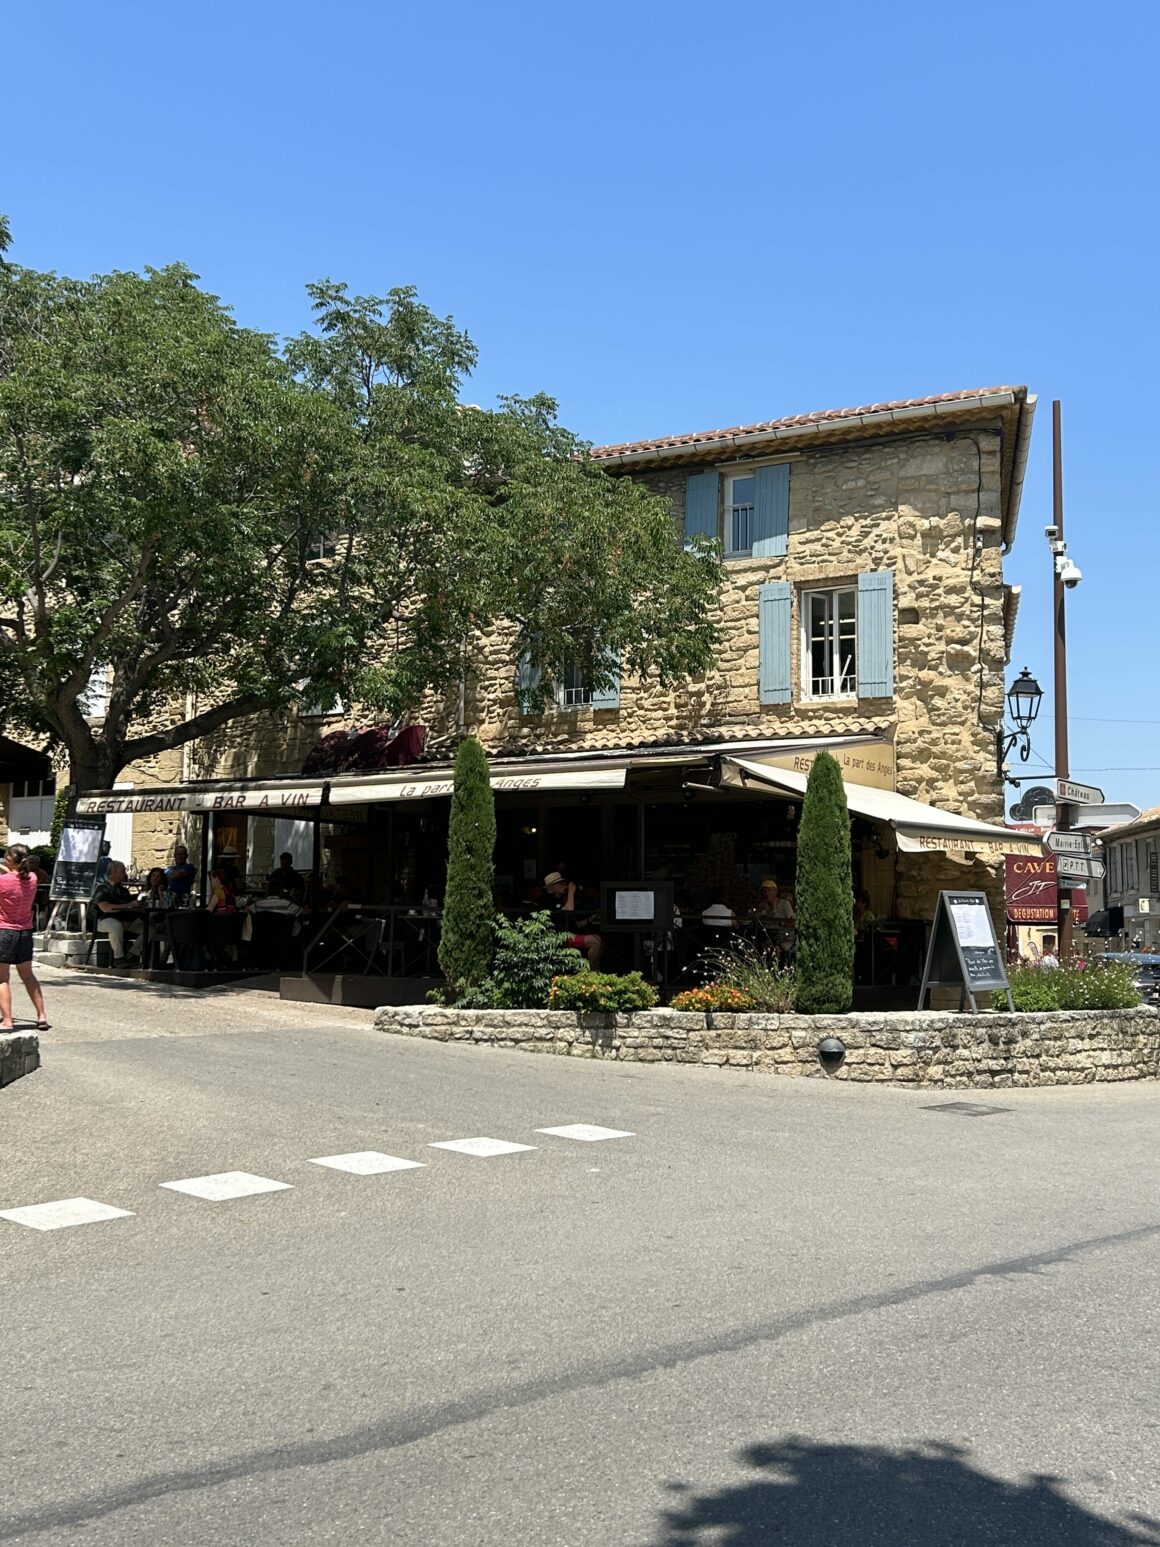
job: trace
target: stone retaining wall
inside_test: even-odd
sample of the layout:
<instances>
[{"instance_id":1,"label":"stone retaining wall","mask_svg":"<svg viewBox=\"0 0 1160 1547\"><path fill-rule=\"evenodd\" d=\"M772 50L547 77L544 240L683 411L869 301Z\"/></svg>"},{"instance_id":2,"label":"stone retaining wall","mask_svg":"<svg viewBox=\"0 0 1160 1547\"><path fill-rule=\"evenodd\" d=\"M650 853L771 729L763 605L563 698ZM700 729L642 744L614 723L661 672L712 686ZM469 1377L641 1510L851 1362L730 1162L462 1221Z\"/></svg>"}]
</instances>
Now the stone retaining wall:
<instances>
[{"instance_id":1,"label":"stone retaining wall","mask_svg":"<svg viewBox=\"0 0 1160 1547\"><path fill-rule=\"evenodd\" d=\"M20 1078L35 1071L40 1066L39 1042L36 1033L17 1032L13 1033L0 1033L0 1088L8 1085Z\"/></svg>"},{"instance_id":2,"label":"stone retaining wall","mask_svg":"<svg viewBox=\"0 0 1160 1547\"><path fill-rule=\"evenodd\" d=\"M610 1017L546 1011L474 1011L408 1005L376 1009L375 1027L386 1033L566 1055L636 1062L702 1065L905 1085L996 1088L1160 1077L1160 1014L1149 1008L1115 1011L1080 1011L1040 1014L917 1012L818 1017L766 1014L707 1015L659 1010ZM847 1049L841 1062L831 1070L822 1065L817 1045L827 1037L839 1037Z\"/></svg>"}]
</instances>

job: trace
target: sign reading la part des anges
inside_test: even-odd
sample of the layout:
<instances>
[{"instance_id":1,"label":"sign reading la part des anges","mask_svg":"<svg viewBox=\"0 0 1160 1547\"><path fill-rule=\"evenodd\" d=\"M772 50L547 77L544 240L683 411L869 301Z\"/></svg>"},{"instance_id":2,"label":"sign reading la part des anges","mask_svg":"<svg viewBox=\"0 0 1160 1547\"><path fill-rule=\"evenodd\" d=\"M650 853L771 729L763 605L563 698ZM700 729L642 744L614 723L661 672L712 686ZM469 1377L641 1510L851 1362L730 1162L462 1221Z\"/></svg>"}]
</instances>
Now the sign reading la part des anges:
<instances>
[{"instance_id":1,"label":"sign reading la part des anges","mask_svg":"<svg viewBox=\"0 0 1160 1547\"><path fill-rule=\"evenodd\" d=\"M966 1002L972 1011L977 1011L976 994L1000 989L1007 994L1009 1007L1013 1009L1004 961L995 935L987 897L984 892L944 892L939 893L919 1000L918 1009L924 1008L928 990L936 986L959 987L961 1007Z\"/></svg>"}]
</instances>

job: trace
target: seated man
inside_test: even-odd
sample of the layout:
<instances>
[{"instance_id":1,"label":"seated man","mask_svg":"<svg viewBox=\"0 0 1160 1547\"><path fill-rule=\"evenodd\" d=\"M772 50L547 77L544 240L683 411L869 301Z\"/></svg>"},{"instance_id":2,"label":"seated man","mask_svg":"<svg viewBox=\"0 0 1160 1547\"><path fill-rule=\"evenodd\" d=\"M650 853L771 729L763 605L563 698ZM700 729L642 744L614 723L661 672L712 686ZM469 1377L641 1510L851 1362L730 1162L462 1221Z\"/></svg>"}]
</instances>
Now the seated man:
<instances>
[{"instance_id":1,"label":"seated man","mask_svg":"<svg viewBox=\"0 0 1160 1547\"><path fill-rule=\"evenodd\" d=\"M304 889L302 880L294 867L293 856L288 850L279 856L279 865L267 878L267 892L271 897L278 896L293 898L300 896Z\"/></svg>"},{"instance_id":2,"label":"seated man","mask_svg":"<svg viewBox=\"0 0 1160 1547\"><path fill-rule=\"evenodd\" d=\"M115 963L123 965L128 959L126 952L126 936L138 949L144 929L144 922L133 899L126 886L127 873L124 864L115 860L110 860L106 876L96 887L91 901L98 917L97 932L110 938Z\"/></svg>"},{"instance_id":3,"label":"seated man","mask_svg":"<svg viewBox=\"0 0 1160 1547\"><path fill-rule=\"evenodd\" d=\"M584 931L584 926L591 923L591 915L577 916L577 897L578 887L576 882L566 882L559 871L553 871L544 877L544 887L548 895L549 906L560 922L561 928L570 934L569 942L575 949L583 951L592 967L598 969L604 944L599 934Z\"/></svg>"},{"instance_id":4,"label":"seated man","mask_svg":"<svg viewBox=\"0 0 1160 1547\"><path fill-rule=\"evenodd\" d=\"M189 897L196 875L196 868L189 862L188 851L183 845L176 845L174 851L174 863L165 870L166 883L176 905L183 906Z\"/></svg>"}]
</instances>

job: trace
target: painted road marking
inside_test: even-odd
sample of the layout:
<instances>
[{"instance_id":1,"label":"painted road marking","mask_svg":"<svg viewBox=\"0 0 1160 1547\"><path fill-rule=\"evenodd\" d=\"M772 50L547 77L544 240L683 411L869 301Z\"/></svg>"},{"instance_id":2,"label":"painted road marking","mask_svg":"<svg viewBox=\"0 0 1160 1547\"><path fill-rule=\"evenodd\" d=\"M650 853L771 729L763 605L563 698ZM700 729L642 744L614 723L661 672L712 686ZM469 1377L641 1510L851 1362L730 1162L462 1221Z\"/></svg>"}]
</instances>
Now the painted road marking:
<instances>
[{"instance_id":1,"label":"painted road marking","mask_svg":"<svg viewBox=\"0 0 1160 1547\"><path fill-rule=\"evenodd\" d=\"M291 1189L290 1185L241 1171L235 1171L158 1184L167 1189L212 1201L222 1201L252 1195Z\"/></svg>"},{"instance_id":2,"label":"painted road marking","mask_svg":"<svg viewBox=\"0 0 1160 1547\"><path fill-rule=\"evenodd\" d=\"M398 1157L375 1151L363 1151L311 1159L310 1163L358 1175L372 1175L423 1167L424 1163Z\"/></svg>"},{"instance_id":3,"label":"painted road marking","mask_svg":"<svg viewBox=\"0 0 1160 1547\"><path fill-rule=\"evenodd\" d=\"M43 1204L0 1211L0 1217L38 1231L47 1231L123 1217L132 1217L132 1212L82 1197L76 1197Z\"/></svg>"},{"instance_id":4,"label":"painted road marking","mask_svg":"<svg viewBox=\"0 0 1160 1547\"><path fill-rule=\"evenodd\" d=\"M636 1136L631 1132L612 1129L590 1124L578 1123L568 1125L539 1129L535 1132L579 1141L590 1142Z\"/></svg>"},{"instance_id":5,"label":"painted road marking","mask_svg":"<svg viewBox=\"0 0 1160 1547\"><path fill-rule=\"evenodd\" d=\"M437 1142L428 1146L462 1153L477 1157L489 1157L521 1151L533 1150L537 1147L485 1137L474 1138Z\"/></svg>"}]
</instances>

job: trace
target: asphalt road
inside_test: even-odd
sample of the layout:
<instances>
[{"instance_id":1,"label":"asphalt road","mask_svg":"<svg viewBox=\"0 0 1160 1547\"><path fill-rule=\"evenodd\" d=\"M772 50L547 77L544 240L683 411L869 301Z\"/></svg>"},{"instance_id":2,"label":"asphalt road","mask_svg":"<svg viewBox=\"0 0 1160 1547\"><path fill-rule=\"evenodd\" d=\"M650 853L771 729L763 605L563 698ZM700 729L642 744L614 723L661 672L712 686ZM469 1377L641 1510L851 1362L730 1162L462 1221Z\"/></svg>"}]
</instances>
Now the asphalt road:
<instances>
[{"instance_id":1,"label":"asphalt road","mask_svg":"<svg viewBox=\"0 0 1160 1547\"><path fill-rule=\"evenodd\" d=\"M46 1232L0 1217L0 1542L115 1544L388 1544L392 1547L729 1547L1000 1543L1109 1547L1160 1539L1160 1089L1156 1085L1034 1092L922 1094L719 1071L604 1065L378 1037L365 1013L304 1009L254 992L191 996L51 974L43 1070L0 1093L0 1212L82 1197L125 1214ZM241 1170L282 1189L215 1202L161 1184ZM362 1176L311 1162L368 1150L422 1165ZM479 1135L531 1147L483 1157L430 1146ZM581 1122L631 1135L586 1143L537 1131Z\"/></svg>"}]
</instances>

